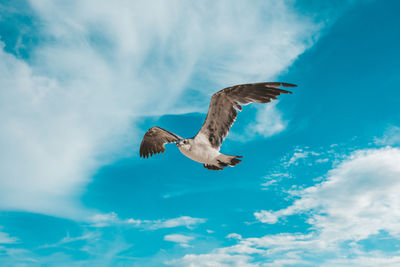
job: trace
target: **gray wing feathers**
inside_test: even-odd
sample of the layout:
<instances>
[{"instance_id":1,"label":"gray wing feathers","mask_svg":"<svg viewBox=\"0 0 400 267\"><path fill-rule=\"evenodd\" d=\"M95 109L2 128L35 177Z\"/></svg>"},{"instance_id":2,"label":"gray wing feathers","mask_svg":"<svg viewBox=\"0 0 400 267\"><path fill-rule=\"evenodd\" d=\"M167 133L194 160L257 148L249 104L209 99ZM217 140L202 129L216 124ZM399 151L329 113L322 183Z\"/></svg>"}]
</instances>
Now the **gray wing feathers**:
<instances>
[{"instance_id":1,"label":"gray wing feathers","mask_svg":"<svg viewBox=\"0 0 400 267\"><path fill-rule=\"evenodd\" d=\"M166 130L159 127L151 127L145 134L141 143L140 150L140 157L148 157L158 153L164 153L165 149L165 143L173 143L178 141L181 137Z\"/></svg>"},{"instance_id":2,"label":"gray wing feathers","mask_svg":"<svg viewBox=\"0 0 400 267\"><path fill-rule=\"evenodd\" d=\"M277 99L277 96L283 93L292 93L289 91L277 88L280 87L297 87L293 84L274 82L268 82L264 83L258 83L237 85L223 89L216 93L212 96L207 116L204 123L196 137L203 134L209 141L212 146L216 148L219 148L223 140L228 133L230 128L237 117L237 110L242 110L241 105L245 105L251 103L266 103L271 101L271 99Z\"/></svg>"}]
</instances>

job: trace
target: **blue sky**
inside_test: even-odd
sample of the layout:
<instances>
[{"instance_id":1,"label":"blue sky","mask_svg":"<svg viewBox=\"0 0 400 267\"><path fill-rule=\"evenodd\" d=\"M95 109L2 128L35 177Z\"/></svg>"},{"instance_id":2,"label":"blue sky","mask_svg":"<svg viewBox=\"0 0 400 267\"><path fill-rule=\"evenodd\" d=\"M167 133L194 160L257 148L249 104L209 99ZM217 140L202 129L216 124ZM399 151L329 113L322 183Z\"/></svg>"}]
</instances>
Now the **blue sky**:
<instances>
[{"instance_id":1,"label":"blue sky","mask_svg":"<svg viewBox=\"0 0 400 267\"><path fill-rule=\"evenodd\" d=\"M144 1L31 1L0 1L0 4L0 209L0 266L400 266L400 167L400 117L398 111L400 104L400 56L398 49L400 39L399 3L395 1L252 1L187 3L182 1L155 2L150 5ZM264 105L248 105L239 115L221 149L224 153L245 156L240 164L220 172L213 172L186 158L172 145L167 145L166 153L144 160L138 157L138 147L144 132L155 124L187 138L195 135L203 122L211 94L229 85L261 81L280 81L298 84L291 95L282 95L277 102Z\"/></svg>"}]
</instances>

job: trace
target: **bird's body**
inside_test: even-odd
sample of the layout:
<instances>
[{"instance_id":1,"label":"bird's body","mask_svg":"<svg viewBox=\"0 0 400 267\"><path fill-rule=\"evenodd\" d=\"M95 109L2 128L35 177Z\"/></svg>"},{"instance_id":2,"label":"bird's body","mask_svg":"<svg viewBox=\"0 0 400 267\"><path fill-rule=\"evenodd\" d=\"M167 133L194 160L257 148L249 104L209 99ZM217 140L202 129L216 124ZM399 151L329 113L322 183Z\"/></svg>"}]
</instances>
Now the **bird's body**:
<instances>
[{"instance_id":1,"label":"bird's body","mask_svg":"<svg viewBox=\"0 0 400 267\"><path fill-rule=\"evenodd\" d=\"M204 167L210 169L214 170L218 170L228 165L233 166L240 162L237 158L238 156L232 156L221 154L218 149L211 146L208 140L204 134L200 134L193 138L185 139L176 144L182 154L191 159L199 163L203 163Z\"/></svg>"},{"instance_id":2,"label":"bird's body","mask_svg":"<svg viewBox=\"0 0 400 267\"><path fill-rule=\"evenodd\" d=\"M187 142L187 144L185 144L179 145L179 142L177 145L181 153L187 157L191 159L200 163L206 164L210 164L214 162L216 157L220 156L219 150L216 149L210 146L208 140L207 142L206 138L202 137L203 138L191 138L183 140Z\"/></svg>"},{"instance_id":3,"label":"bird's body","mask_svg":"<svg viewBox=\"0 0 400 267\"><path fill-rule=\"evenodd\" d=\"M296 85L285 83L279 83L272 82L268 83L260 83L239 85L226 88L214 94L212 97L206 120L198 133L195 137L185 139L159 127L153 127L147 131L142 141L140 149L140 156L147 157L165 151L165 143L175 143L183 155L195 161L203 164L205 168L213 170L221 170L227 166L234 166L240 162L241 156L224 155L219 152L223 140L228 133L230 128L237 116L237 111L242 109L241 105L254 102L259 103L266 103L273 99L281 93L291 93L288 91L276 88L279 87L295 87Z\"/></svg>"}]
</instances>

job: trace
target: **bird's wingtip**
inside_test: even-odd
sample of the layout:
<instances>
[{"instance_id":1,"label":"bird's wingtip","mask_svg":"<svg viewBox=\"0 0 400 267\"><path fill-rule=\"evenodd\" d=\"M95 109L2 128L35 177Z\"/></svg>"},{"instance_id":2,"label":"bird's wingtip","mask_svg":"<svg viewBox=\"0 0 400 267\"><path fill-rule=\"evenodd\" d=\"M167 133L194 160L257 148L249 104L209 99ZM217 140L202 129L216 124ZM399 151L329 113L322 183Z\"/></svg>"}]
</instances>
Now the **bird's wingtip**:
<instances>
[{"instance_id":1,"label":"bird's wingtip","mask_svg":"<svg viewBox=\"0 0 400 267\"><path fill-rule=\"evenodd\" d=\"M282 86L285 87L299 87L295 84L289 83L282 83Z\"/></svg>"}]
</instances>

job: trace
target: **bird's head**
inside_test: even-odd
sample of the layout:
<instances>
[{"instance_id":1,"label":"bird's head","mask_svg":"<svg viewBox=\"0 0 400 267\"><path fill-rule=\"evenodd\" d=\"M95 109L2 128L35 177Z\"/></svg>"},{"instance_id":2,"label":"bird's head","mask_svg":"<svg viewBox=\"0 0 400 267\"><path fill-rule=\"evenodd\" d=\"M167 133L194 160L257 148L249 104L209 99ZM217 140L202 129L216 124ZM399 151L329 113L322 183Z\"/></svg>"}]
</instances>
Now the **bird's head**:
<instances>
[{"instance_id":1,"label":"bird's head","mask_svg":"<svg viewBox=\"0 0 400 267\"><path fill-rule=\"evenodd\" d=\"M181 149L184 149L189 150L191 146L191 142L190 141L192 140L186 139L180 139L176 144L177 147Z\"/></svg>"}]
</instances>

